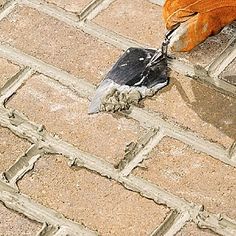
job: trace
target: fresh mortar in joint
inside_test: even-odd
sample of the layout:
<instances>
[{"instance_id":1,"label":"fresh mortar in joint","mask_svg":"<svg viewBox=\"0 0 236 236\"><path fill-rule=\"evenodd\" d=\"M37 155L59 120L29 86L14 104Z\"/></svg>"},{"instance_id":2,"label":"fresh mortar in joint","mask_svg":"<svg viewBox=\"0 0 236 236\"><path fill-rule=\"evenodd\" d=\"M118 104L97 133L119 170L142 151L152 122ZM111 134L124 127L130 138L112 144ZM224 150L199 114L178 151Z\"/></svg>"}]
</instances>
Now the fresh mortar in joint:
<instances>
[{"instance_id":1,"label":"fresh mortar in joint","mask_svg":"<svg viewBox=\"0 0 236 236\"><path fill-rule=\"evenodd\" d=\"M99 109L99 111L105 111L114 112L123 110L127 110L129 109L131 105L137 105L141 99L142 99L148 96L153 96L159 89L167 84L167 82L162 83L158 84L151 88L148 88L144 86L140 87L136 87L125 85L119 85L111 80L106 80L102 82L101 91L98 87L98 91L97 91L95 96L97 95L100 99L95 103L93 104L96 105Z\"/></svg>"}]
</instances>

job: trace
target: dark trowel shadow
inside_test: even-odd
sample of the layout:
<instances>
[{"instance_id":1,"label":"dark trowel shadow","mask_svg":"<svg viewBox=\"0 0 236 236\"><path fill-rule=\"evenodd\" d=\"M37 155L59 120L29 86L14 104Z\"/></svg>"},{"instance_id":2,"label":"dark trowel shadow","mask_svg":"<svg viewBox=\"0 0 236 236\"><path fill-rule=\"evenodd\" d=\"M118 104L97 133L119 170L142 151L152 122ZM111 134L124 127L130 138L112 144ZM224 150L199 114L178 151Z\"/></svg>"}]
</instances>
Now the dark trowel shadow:
<instances>
[{"instance_id":1,"label":"dark trowel shadow","mask_svg":"<svg viewBox=\"0 0 236 236\"><path fill-rule=\"evenodd\" d=\"M189 88L194 96L194 101L190 101L190 100L183 87L181 83L175 77L171 77L172 82L170 84L168 90L171 90L172 86L176 86L177 89L182 98L185 102L200 118L202 120L210 124L224 133L229 137L236 140L236 99L216 91L212 88L200 82L194 81L196 80L191 79L190 86Z\"/></svg>"}]
</instances>

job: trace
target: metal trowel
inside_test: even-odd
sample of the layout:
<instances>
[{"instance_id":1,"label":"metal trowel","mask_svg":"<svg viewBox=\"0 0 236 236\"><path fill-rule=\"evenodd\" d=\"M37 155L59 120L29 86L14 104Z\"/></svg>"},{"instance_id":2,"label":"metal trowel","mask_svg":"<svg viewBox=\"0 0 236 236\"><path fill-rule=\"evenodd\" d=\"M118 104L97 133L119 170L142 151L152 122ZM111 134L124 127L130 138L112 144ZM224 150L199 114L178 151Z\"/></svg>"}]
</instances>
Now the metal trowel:
<instances>
[{"instance_id":1,"label":"metal trowel","mask_svg":"<svg viewBox=\"0 0 236 236\"><path fill-rule=\"evenodd\" d=\"M89 107L89 114L96 113L103 111L111 111L113 112L128 109L131 104L137 104L142 99L147 96L152 96L159 90L168 84L167 67L167 61L168 57L167 52L169 42L172 34L177 27L176 28L166 33L165 38L160 49L156 50L152 49L138 48L132 47L126 50L124 54L119 59L108 73L97 89Z\"/></svg>"}]
</instances>

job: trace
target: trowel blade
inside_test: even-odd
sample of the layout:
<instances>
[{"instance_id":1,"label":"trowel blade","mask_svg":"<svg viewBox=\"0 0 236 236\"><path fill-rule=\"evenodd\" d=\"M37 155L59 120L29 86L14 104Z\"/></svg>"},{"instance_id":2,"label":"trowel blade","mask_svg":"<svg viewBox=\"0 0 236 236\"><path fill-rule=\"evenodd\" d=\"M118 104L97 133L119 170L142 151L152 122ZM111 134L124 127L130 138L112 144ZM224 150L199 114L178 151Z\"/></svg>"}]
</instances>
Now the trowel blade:
<instances>
[{"instance_id":1,"label":"trowel blade","mask_svg":"<svg viewBox=\"0 0 236 236\"><path fill-rule=\"evenodd\" d=\"M89 107L89 113L97 113L100 111L116 111L128 109L132 103L137 104L141 99L147 96L152 96L161 88L168 84L167 73L167 63L166 58L162 57L161 52L160 53L160 57L157 63L150 67L146 67L157 50L152 49L136 48L129 48L119 59L116 63L108 73L97 89Z\"/></svg>"}]
</instances>

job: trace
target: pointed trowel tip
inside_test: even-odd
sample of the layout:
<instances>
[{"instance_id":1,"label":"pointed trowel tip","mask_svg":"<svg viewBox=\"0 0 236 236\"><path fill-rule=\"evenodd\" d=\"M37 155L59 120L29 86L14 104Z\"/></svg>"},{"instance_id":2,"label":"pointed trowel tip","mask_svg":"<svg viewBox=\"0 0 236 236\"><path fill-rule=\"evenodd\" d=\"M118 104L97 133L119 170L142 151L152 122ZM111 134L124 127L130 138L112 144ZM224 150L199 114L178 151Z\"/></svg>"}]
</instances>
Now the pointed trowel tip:
<instances>
[{"instance_id":1,"label":"pointed trowel tip","mask_svg":"<svg viewBox=\"0 0 236 236\"><path fill-rule=\"evenodd\" d=\"M98 108L101 106L99 106L93 102L93 99L90 105L89 104L88 114L94 114L99 113L100 109Z\"/></svg>"},{"instance_id":2,"label":"pointed trowel tip","mask_svg":"<svg viewBox=\"0 0 236 236\"><path fill-rule=\"evenodd\" d=\"M90 106L89 104L88 114L94 114L100 112L100 108L102 103L102 99L104 95L102 92L101 93L99 88L101 87L99 87L91 101Z\"/></svg>"},{"instance_id":3,"label":"pointed trowel tip","mask_svg":"<svg viewBox=\"0 0 236 236\"><path fill-rule=\"evenodd\" d=\"M103 80L97 89L94 96L91 101L90 106L89 104L88 114L94 114L100 112L101 110L102 100L103 102L104 96L105 98L108 92L109 94L110 88L112 88L114 83L110 79L106 79L104 80Z\"/></svg>"}]
</instances>

